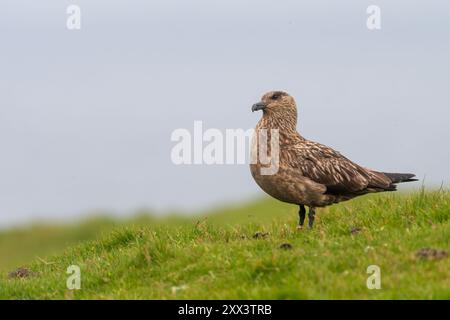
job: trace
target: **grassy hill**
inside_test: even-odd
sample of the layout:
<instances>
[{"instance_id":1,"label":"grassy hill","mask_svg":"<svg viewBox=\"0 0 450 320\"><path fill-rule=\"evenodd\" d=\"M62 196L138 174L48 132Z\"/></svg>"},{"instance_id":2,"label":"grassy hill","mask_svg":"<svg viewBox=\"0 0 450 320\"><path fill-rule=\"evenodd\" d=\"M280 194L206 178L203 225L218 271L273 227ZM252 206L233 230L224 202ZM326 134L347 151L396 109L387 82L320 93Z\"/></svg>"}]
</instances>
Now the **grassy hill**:
<instances>
[{"instance_id":1,"label":"grassy hill","mask_svg":"<svg viewBox=\"0 0 450 320\"><path fill-rule=\"evenodd\" d=\"M450 299L450 260L448 253L450 246L450 192L441 190L432 192L392 193L367 196L324 209L319 209L314 230L296 231L297 207L267 199L190 218L142 219L120 223L107 220L97 220L74 226L40 227L0 233L0 299L7 299L212 299L314 299L343 298L360 299ZM66 287L66 268L77 264L81 270L81 290L70 291ZM378 265L381 269L381 290L369 290L366 286L368 265ZM8 275L19 266L25 267L20 273Z\"/></svg>"}]
</instances>

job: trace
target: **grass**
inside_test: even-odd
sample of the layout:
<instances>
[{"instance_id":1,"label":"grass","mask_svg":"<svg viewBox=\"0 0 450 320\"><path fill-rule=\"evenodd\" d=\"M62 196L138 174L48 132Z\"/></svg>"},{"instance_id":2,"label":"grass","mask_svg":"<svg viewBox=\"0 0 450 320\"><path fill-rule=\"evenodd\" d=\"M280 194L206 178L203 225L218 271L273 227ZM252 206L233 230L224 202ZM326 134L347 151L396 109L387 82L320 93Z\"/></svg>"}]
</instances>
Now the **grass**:
<instances>
[{"instance_id":1,"label":"grass","mask_svg":"<svg viewBox=\"0 0 450 320\"><path fill-rule=\"evenodd\" d=\"M433 248L448 252L450 241L450 192L443 190L426 192L422 190L408 194L394 193L367 196L317 211L315 230L296 231L297 209L293 206L266 199L192 218L169 218L161 220L138 220L119 224L107 223L89 227L91 223L69 228L68 245L64 252L36 259L33 250L42 251L41 244L47 247L51 242L36 243L18 258L14 253L20 251L13 240L23 237L39 239L33 228L19 236L18 231L0 234L0 262L5 261L5 252L15 261L22 261L31 272L30 276L23 278L9 278L6 270L0 274L0 299L450 299L450 258L445 256L424 258L416 254L421 248ZM68 290L66 268L71 265L78 265L81 270L81 290ZM381 269L381 290L369 290L365 283L370 274L366 272L368 265L378 265ZM80 239L80 234L89 239L73 246ZM100 235L93 231L81 233L90 228L95 231L104 228ZM11 248L5 251L7 243ZM56 250L62 250L58 244Z\"/></svg>"}]
</instances>

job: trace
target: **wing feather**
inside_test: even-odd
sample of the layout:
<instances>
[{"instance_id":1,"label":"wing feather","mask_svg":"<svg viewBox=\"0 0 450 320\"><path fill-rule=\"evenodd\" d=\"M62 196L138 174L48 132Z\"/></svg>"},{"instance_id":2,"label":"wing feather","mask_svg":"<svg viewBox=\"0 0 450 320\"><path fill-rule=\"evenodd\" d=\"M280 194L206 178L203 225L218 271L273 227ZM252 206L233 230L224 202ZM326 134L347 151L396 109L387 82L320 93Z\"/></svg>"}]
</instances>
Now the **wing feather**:
<instances>
[{"instance_id":1,"label":"wing feather","mask_svg":"<svg viewBox=\"0 0 450 320\"><path fill-rule=\"evenodd\" d=\"M339 194L356 193L360 192L368 188L384 188L388 186L389 179L385 179L379 175L354 163L338 152L324 145L306 140L301 143L289 146L286 154L288 154L286 161L290 166L299 170L303 176L307 177L315 182L325 185L328 193L335 193Z\"/></svg>"}]
</instances>

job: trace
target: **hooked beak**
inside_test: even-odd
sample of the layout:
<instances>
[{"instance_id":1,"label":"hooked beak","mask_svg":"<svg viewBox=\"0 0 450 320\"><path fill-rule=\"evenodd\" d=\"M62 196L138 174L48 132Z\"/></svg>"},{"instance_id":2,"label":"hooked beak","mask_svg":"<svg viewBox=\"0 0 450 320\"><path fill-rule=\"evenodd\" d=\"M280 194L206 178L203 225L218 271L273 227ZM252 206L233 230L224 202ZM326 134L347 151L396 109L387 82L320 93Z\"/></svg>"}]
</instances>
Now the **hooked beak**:
<instances>
[{"instance_id":1,"label":"hooked beak","mask_svg":"<svg viewBox=\"0 0 450 320\"><path fill-rule=\"evenodd\" d=\"M252 108L252 112L260 110L264 110L267 106L264 102L260 102L253 104Z\"/></svg>"}]
</instances>

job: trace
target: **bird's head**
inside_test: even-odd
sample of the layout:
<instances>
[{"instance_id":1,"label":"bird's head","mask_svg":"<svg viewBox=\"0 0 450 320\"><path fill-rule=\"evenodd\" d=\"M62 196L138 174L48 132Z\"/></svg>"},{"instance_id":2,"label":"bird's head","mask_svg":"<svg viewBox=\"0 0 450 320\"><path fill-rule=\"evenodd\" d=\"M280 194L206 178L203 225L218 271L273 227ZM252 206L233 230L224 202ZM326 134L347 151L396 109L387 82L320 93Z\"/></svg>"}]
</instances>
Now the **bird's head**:
<instances>
[{"instance_id":1,"label":"bird's head","mask_svg":"<svg viewBox=\"0 0 450 320\"><path fill-rule=\"evenodd\" d=\"M252 107L252 112L260 110L264 111L263 112L263 117L269 118L274 120L280 125L291 125L296 126L297 118L297 111L296 104L294 98L285 92L281 91L272 91L263 95L260 102L255 103Z\"/></svg>"}]
</instances>

